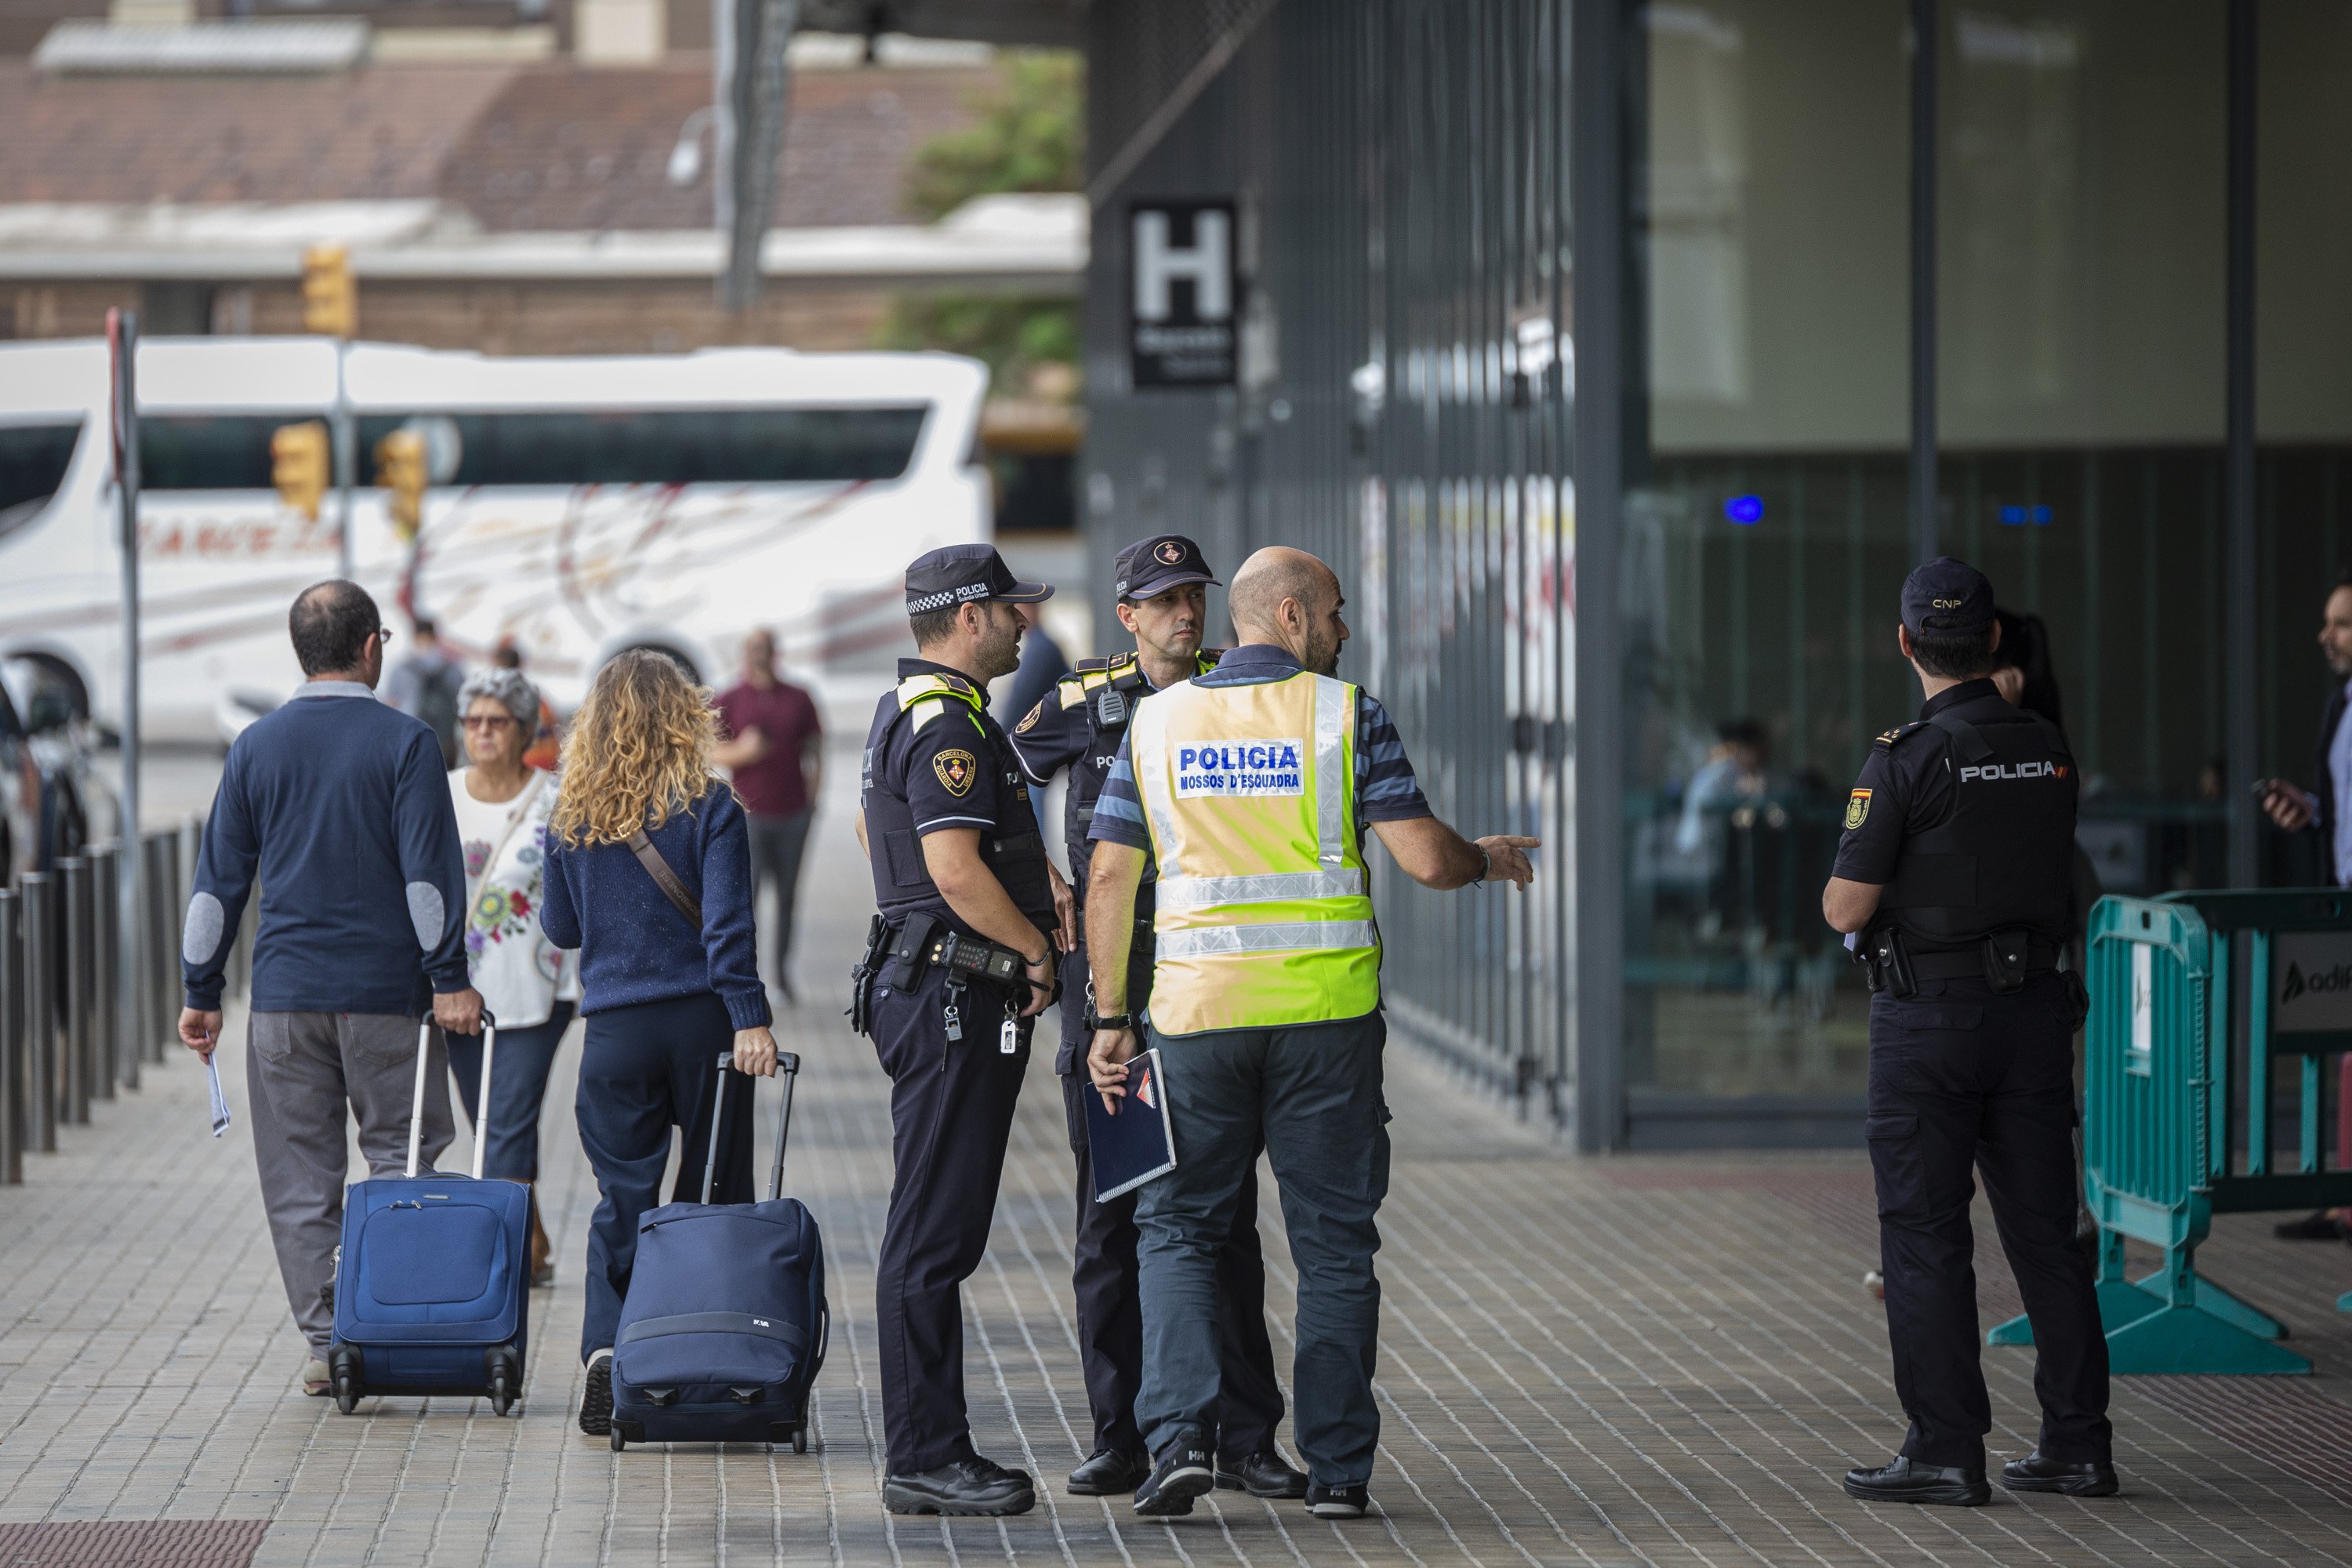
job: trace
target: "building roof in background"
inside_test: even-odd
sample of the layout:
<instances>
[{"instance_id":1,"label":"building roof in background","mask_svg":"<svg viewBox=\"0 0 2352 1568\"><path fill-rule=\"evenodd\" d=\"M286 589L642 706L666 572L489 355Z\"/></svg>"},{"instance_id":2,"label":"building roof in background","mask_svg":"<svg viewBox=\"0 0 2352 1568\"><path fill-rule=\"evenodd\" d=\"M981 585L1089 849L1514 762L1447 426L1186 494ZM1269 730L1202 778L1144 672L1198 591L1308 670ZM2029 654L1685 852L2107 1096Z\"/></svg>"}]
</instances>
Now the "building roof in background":
<instances>
[{"instance_id":1,"label":"building roof in background","mask_svg":"<svg viewBox=\"0 0 2352 1568\"><path fill-rule=\"evenodd\" d=\"M0 102L6 103L8 156L0 159L0 204L315 203L433 200L490 232L689 231L710 225L709 132L699 132L700 174L684 186L669 183L671 157L689 118L710 100L709 62L690 58L646 67L591 68L559 62L506 65L370 64L331 74L274 77L43 75L25 60L0 61ZM990 69L796 71L773 221L782 229L907 225L903 179L915 148L929 137L972 122L971 100L995 79Z\"/></svg>"}]
</instances>

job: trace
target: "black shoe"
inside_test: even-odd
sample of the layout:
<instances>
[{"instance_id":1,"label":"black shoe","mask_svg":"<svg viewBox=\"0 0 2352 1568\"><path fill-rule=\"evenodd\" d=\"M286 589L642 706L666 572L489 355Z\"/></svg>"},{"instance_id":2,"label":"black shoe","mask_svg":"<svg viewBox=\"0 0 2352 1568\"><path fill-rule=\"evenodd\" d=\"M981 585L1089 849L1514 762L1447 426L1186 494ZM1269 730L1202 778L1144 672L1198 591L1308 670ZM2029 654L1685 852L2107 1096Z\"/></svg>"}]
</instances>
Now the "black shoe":
<instances>
[{"instance_id":1,"label":"black shoe","mask_svg":"<svg viewBox=\"0 0 2352 1568\"><path fill-rule=\"evenodd\" d=\"M1296 1500L1307 1495L1307 1477L1289 1465L1277 1450L1271 1447L1256 1453L1233 1458L1220 1457L1214 1483L1218 1489L1245 1491L1252 1497L1268 1500Z\"/></svg>"},{"instance_id":2,"label":"black shoe","mask_svg":"<svg viewBox=\"0 0 2352 1568\"><path fill-rule=\"evenodd\" d=\"M1849 1495L1864 1500L1979 1506L1990 1501L1990 1490L1982 1470L1922 1465L1900 1455L1884 1468L1850 1469L1844 1477L1843 1489Z\"/></svg>"},{"instance_id":3,"label":"black shoe","mask_svg":"<svg viewBox=\"0 0 2352 1568\"><path fill-rule=\"evenodd\" d=\"M610 1434L613 1411L611 1350L596 1352L588 1363L586 1385L583 1395L579 1419L580 1429L586 1435L603 1436Z\"/></svg>"},{"instance_id":4,"label":"black shoe","mask_svg":"<svg viewBox=\"0 0 2352 1568\"><path fill-rule=\"evenodd\" d=\"M2273 1226L2273 1235L2280 1239L2333 1241L2346 1239L2346 1233L2334 1210L2320 1210L2300 1219L2279 1222Z\"/></svg>"},{"instance_id":5,"label":"black shoe","mask_svg":"<svg viewBox=\"0 0 2352 1568\"><path fill-rule=\"evenodd\" d=\"M1067 1479L1066 1490L1076 1496L1103 1496L1135 1492L1150 1475L1152 1468L1149 1456L1141 1452L1125 1453L1111 1449L1097 1449L1070 1473Z\"/></svg>"},{"instance_id":6,"label":"black shoe","mask_svg":"<svg viewBox=\"0 0 2352 1568\"><path fill-rule=\"evenodd\" d=\"M2070 1463L2049 1459L2037 1449L2024 1458L2008 1461L2001 1469L2000 1483L2008 1490L2056 1493L2077 1497L2103 1497L2116 1494L2120 1487L2112 1464Z\"/></svg>"},{"instance_id":7,"label":"black shoe","mask_svg":"<svg viewBox=\"0 0 2352 1568\"><path fill-rule=\"evenodd\" d=\"M887 1511L900 1515L1002 1516L1027 1513L1035 1504L1033 1479L1024 1471L1003 1467L977 1456L918 1474L885 1476L884 1500Z\"/></svg>"},{"instance_id":8,"label":"black shoe","mask_svg":"<svg viewBox=\"0 0 2352 1568\"><path fill-rule=\"evenodd\" d=\"M1211 1490L1214 1483L1213 1456L1204 1431L1196 1426L1186 1426L1162 1448L1150 1475L1135 1492L1133 1509L1139 1517L1165 1517L1190 1514L1194 1500Z\"/></svg>"},{"instance_id":9,"label":"black shoe","mask_svg":"<svg viewBox=\"0 0 2352 1568\"><path fill-rule=\"evenodd\" d=\"M1370 1507L1368 1488L1363 1485L1328 1487L1311 1481L1304 1491L1309 1513L1318 1518L1349 1519L1364 1517Z\"/></svg>"}]
</instances>

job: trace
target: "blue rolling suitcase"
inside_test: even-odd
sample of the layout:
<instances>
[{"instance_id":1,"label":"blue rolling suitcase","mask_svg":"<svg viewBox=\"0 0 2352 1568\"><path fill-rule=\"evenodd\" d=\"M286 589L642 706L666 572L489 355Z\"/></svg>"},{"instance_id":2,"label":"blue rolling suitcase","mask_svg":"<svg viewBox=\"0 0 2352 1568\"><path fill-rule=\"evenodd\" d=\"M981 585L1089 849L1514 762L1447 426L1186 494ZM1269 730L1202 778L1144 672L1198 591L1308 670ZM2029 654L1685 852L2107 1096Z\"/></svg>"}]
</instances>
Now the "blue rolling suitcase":
<instances>
[{"instance_id":1,"label":"blue rolling suitcase","mask_svg":"<svg viewBox=\"0 0 2352 1568\"><path fill-rule=\"evenodd\" d=\"M612 1365L614 1410L609 1444L617 1453L629 1442L790 1442L796 1452L807 1451L807 1396L824 1361L829 1331L822 1237L811 1214L798 1200L781 1196L782 1175L799 1059L780 1052L783 1105L766 1202L714 1205L712 1193L730 1056L721 1057L702 1203L670 1203L642 1219L627 1296L622 1307Z\"/></svg>"},{"instance_id":2,"label":"blue rolling suitcase","mask_svg":"<svg viewBox=\"0 0 2352 1568\"><path fill-rule=\"evenodd\" d=\"M326 1358L338 1406L349 1415L362 1395L486 1395L503 1416L520 1394L528 1324L530 1188L517 1182L481 1178L488 1128L477 1119L472 1176L419 1173L422 1115L430 1062L430 1018L421 1026L407 1172L403 1178L364 1181L348 1187L336 1282L334 1338ZM487 1012L478 1107L488 1115L497 1026Z\"/></svg>"}]
</instances>

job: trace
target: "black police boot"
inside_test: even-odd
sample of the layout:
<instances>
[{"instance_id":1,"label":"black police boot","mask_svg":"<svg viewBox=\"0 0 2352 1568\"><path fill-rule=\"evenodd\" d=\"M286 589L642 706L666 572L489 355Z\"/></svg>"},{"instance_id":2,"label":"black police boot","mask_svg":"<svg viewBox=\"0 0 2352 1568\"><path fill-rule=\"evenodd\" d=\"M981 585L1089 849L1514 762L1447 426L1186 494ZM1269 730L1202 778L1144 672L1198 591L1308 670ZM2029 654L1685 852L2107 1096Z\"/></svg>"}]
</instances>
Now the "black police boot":
<instances>
[{"instance_id":1,"label":"black police boot","mask_svg":"<svg viewBox=\"0 0 2352 1568\"><path fill-rule=\"evenodd\" d=\"M1134 1512L1142 1517L1164 1517L1189 1514L1196 1499L1211 1490L1214 1483L1213 1454L1205 1432L1197 1426L1180 1427L1175 1437L1163 1447L1149 1478L1134 1494Z\"/></svg>"},{"instance_id":2,"label":"black police boot","mask_svg":"<svg viewBox=\"0 0 2352 1568\"><path fill-rule=\"evenodd\" d=\"M1900 1455L1884 1468L1850 1469L1844 1477L1843 1489L1851 1496L1864 1500L1973 1506L1980 1506L1990 1501L1990 1489L1982 1470L1922 1465Z\"/></svg>"},{"instance_id":3,"label":"black police boot","mask_svg":"<svg viewBox=\"0 0 2352 1568\"><path fill-rule=\"evenodd\" d=\"M1004 1467L977 1456L918 1474L885 1476L884 1491L886 1510L901 1515L1001 1516L1024 1514L1035 1505L1033 1480L1026 1471Z\"/></svg>"},{"instance_id":4,"label":"black police boot","mask_svg":"<svg viewBox=\"0 0 2352 1568\"><path fill-rule=\"evenodd\" d=\"M1318 1518L1341 1519L1361 1518L1368 1512L1370 1506L1368 1488L1363 1485L1330 1487L1310 1482L1305 1494L1308 1512Z\"/></svg>"},{"instance_id":5,"label":"black police boot","mask_svg":"<svg viewBox=\"0 0 2352 1568\"><path fill-rule=\"evenodd\" d=\"M2113 1495L2120 1489L2116 1474L2111 1464L2069 1463L2047 1458L2037 1449L2023 1458L2008 1461L2001 1469L2000 1483L2008 1490L2056 1493L2076 1497L2102 1497Z\"/></svg>"},{"instance_id":6,"label":"black police boot","mask_svg":"<svg viewBox=\"0 0 2352 1568\"><path fill-rule=\"evenodd\" d=\"M2323 1209L2298 1219L2278 1222L2273 1226L2273 1235L2282 1239L2334 1241L2347 1239L2347 1234L2334 1210Z\"/></svg>"},{"instance_id":7,"label":"black police boot","mask_svg":"<svg viewBox=\"0 0 2352 1568\"><path fill-rule=\"evenodd\" d=\"M1152 1468L1149 1455L1141 1452L1125 1453L1108 1448L1097 1450L1069 1474L1066 1488L1073 1496L1104 1496L1135 1491L1150 1477Z\"/></svg>"},{"instance_id":8,"label":"black police boot","mask_svg":"<svg viewBox=\"0 0 2352 1568\"><path fill-rule=\"evenodd\" d=\"M1219 1457L1215 1484L1218 1489L1245 1491L1252 1497L1267 1500L1296 1500L1306 1496L1308 1477L1290 1466L1277 1450L1270 1447L1263 1451L1237 1457Z\"/></svg>"}]
</instances>

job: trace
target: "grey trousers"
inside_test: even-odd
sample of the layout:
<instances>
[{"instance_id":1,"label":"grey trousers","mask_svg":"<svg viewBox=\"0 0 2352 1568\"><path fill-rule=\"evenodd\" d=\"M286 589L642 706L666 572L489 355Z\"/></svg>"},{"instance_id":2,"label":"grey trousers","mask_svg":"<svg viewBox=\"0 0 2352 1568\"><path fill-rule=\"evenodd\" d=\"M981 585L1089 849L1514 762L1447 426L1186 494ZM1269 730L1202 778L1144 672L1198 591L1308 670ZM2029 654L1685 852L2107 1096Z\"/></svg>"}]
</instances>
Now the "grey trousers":
<instances>
[{"instance_id":1,"label":"grey trousers","mask_svg":"<svg viewBox=\"0 0 2352 1568\"><path fill-rule=\"evenodd\" d=\"M315 1357L322 1358L331 1340L333 1318L324 1295L341 1231L348 1163L347 1104L357 1118L361 1148L372 1177L397 1177L405 1170L420 1019L403 1016L307 1012L254 1012L249 1018L247 1083L260 1187L289 1305ZM438 1027L431 1032L420 1168L428 1168L453 1140L445 1041Z\"/></svg>"},{"instance_id":2,"label":"grey trousers","mask_svg":"<svg viewBox=\"0 0 2352 1568\"><path fill-rule=\"evenodd\" d=\"M772 816L746 813L756 900L759 884L772 881L776 889L775 920L771 929L769 961L774 982L789 998L793 993L787 969L795 921L798 881L813 813L805 809L786 816Z\"/></svg>"}]
</instances>

